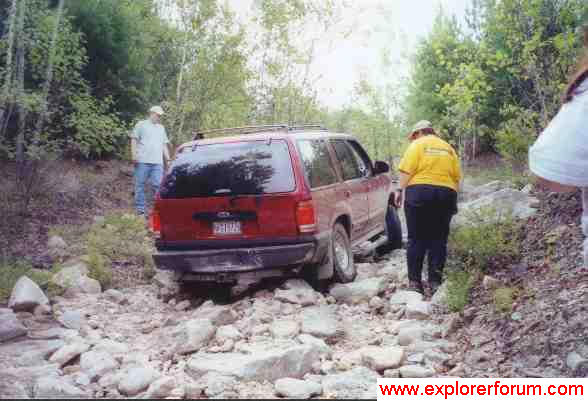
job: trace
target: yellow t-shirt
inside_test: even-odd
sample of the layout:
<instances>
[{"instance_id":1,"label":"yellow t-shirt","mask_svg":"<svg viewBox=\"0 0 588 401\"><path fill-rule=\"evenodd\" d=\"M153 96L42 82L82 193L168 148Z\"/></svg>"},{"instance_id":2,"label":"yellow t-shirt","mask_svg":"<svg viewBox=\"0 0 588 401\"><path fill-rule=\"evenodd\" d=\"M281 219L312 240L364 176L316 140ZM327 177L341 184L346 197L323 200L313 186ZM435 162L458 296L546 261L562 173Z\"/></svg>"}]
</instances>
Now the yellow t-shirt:
<instances>
[{"instance_id":1,"label":"yellow t-shirt","mask_svg":"<svg viewBox=\"0 0 588 401\"><path fill-rule=\"evenodd\" d=\"M450 188L458 192L461 174L459 159L453 147L442 139L435 135L426 135L412 142L406 151L398 167L401 172L408 174L410 178L408 186L422 184L441 186Z\"/></svg>"}]
</instances>

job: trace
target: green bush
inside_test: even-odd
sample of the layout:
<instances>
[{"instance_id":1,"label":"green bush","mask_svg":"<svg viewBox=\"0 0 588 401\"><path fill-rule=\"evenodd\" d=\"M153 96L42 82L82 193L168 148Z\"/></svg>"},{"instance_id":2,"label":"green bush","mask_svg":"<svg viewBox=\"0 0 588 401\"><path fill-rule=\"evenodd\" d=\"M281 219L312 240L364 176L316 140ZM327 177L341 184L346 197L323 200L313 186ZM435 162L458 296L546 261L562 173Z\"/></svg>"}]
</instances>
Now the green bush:
<instances>
[{"instance_id":1,"label":"green bush","mask_svg":"<svg viewBox=\"0 0 588 401\"><path fill-rule=\"evenodd\" d=\"M466 223L455 228L450 235L449 246L450 258L456 263L462 266L467 270L489 272L497 266L513 261L520 257L519 250L518 228L513 218L492 209L482 209L482 210L468 213Z\"/></svg>"},{"instance_id":2,"label":"green bush","mask_svg":"<svg viewBox=\"0 0 588 401\"><path fill-rule=\"evenodd\" d=\"M51 295L55 295L55 289L51 284L51 278L54 272L32 268L30 265L23 263L18 263L10 264L5 262L0 265L0 303L5 303L9 300L12 290L18 279L24 275L33 281L50 296Z\"/></svg>"},{"instance_id":3,"label":"green bush","mask_svg":"<svg viewBox=\"0 0 588 401\"><path fill-rule=\"evenodd\" d=\"M447 305L452 312L461 312L467 304L469 299L469 294L473 284L474 280L472 273L464 270L451 270L446 273L447 289Z\"/></svg>"},{"instance_id":4,"label":"green bush","mask_svg":"<svg viewBox=\"0 0 588 401\"><path fill-rule=\"evenodd\" d=\"M516 289L508 287L503 287L495 290L494 297L494 303L497 311L499 312L508 313L512 312L513 303L516 297L517 293Z\"/></svg>"},{"instance_id":5,"label":"green bush","mask_svg":"<svg viewBox=\"0 0 588 401\"><path fill-rule=\"evenodd\" d=\"M155 268L151 257L152 251L144 218L129 214L118 214L107 215L103 221L92 225L87 235L86 241L88 260L90 267L90 276L100 282L105 289L114 285L113 268L124 268L130 266L142 266L142 276L146 279L151 278L155 273Z\"/></svg>"}]
</instances>

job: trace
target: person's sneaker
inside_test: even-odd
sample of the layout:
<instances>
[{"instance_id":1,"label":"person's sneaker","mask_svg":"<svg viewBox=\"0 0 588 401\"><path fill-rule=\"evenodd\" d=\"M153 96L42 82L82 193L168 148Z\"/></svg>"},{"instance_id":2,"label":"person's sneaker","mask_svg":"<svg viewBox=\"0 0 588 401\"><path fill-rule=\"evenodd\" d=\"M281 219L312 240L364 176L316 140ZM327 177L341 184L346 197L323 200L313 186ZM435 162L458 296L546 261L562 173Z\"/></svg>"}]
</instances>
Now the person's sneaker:
<instances>
[{"instance_id":1,"label":"person's sneaker","mask_svg":"<svg viewBox=\"0 0 588 401\"><path fill-rule=\"evenodd\" d=\"M417 292L424 295L424 290L423 286L421 282L414 281L410 281L407 290Z\"/></svg>"}]
</instances>

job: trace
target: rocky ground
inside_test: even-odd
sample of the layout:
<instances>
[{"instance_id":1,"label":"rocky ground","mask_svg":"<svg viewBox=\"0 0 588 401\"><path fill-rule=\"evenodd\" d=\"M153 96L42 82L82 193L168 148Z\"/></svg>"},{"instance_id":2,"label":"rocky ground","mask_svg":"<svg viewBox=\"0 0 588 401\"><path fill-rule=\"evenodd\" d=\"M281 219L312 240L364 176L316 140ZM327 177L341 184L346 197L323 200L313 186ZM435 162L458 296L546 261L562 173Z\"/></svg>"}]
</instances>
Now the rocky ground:
<instances>
[{"instance_id":1,"label":"rocky ground","mask_svg":"<svg viewBox=\"0 0 588 401\"><path fill-rule=\"evenodd\" d=\"M375 385L377 377L426 377L463 374L463 367L455 360L456 344L446 339L456 328L460 317L449 315L441 325L435 318L435 302L424 301L420 295L402 290L407 277L403 251L397 251L378 263L358 265L359 275L355 283L333 286L327 294L316 292L302 280L294 279L283 282L278 288L261 290L230 304L223 305L181 290L171 276L159 272L152 285L117 291L100 292L86 279L65 297L53 299L50 306L32 282L24 282L11 301L11 309L0 309L0 336L7 341L0 345L1 397L33 396L43 398L59 395L66 397L230 397L277 397L376 398ZM79 263L65 270L74 281L85 275Z\"/></svg>"},{"instance_id":2,"label":"rocky ground","mask_svg":"<svg viewBox=\"0 0 588 401\"><path fill-rule=\"evenodd\" d=\"M531 251L521 264L494 272L474 288L470 305L461 314L450 314L444 305L445 286L432 299L404 290L407 282L404 250L396 251L373 263L358 263L358 276L353 284L334 284L325 294L316 291L300 279L291 279L247 293L229 303L212 297L213 292L180 287L171 275L160 271L151 284L103 292L98 282L87 277L88 270L82 259L70 262L53 278L52 284L64 290L63 296L49 300L33 282L25 278L18 281L7 308L0 309L0 398L28 397L163 398L270 398L277 396L303 398L376 398L377 377L563 377L588 375L587 283L570 249L567 268L552 276L540 269L553 268ZM543 229L554 230L568 242L577 245L577 221L570 217L566 231L554 220L547 226L551 211L533 212L532 202L546 203L544 196L537 199L495 183L467 195L462 209L481 207L495 200L510 206L519 216L543 222ZM523 288L510 314L497 313L492 306L492 290L501 284ZM540 238L530 233L522 246L532 249ZM565 253L558 247L552 257Z\"/></svg>"}]
</instances>

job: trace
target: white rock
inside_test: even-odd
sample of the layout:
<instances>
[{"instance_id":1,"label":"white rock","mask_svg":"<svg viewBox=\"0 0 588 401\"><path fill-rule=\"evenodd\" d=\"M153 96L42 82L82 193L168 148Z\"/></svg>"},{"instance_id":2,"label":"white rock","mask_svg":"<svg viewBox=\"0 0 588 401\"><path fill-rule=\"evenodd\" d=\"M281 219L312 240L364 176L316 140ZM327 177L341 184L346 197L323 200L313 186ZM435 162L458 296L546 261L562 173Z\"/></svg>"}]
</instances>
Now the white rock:
<instances>
[{"instance_id":1,"label":"white rock","mask_svg":"<svg viewBox=\"0 0 588 401\"><path fill-rule=\"evenodd\" d=\"M194 378L198 378L209 372L215 372L222 375L233 376L248 381L272 381L285 377L301 377L305 374L311 372L313 363L319 360L320 356L313 347L305 345L282 348L274 348L260 349L250 354L234 353L208 354L203 353L195 354L188 362L186 366L186 372Z\"/></svg>"},{"instance_id":2,"label":"white rock","mask_svg":"<svg viewBox=\"0 0 588 401\"><path fill-rule=\"evenodd\" d=\"M60 316L56 319L66 328L74 330L80 330L87 323L85 315L83 312L75 310L67 310Z\"/></svg>"},{"instance_id":3,"label":"white rock","mask_svg":"<svg viewBox=\"0 0 588 401\"><path fill-rule=\"evenodd\" d=\"M443 352L433 349L429 349L424 352L425 359L430 362L438 364L442 364L450 359L451 357L447 354Z\"/></svg>"},{"instance_id":4,"label":"white rock","mask_svg":"<svg viewBox=\"0 0 588 401\"><path fill-rule=\"evenodd\" d=\"M384 307L384 302L381 297L375 296L377 297L373 297L369 302L369 304L370 308L375 309L375 310L380 309L383 307Z\"/></svg>"},{"instance_id":5,"label":"white rock","mask_svg":"<svg viewBox=\"0 0 588 401\"><path fill-rule=\"evenodd\" d=\"M336 284L330 291L330 295L334 297L337 301L352 304L357 304L363 302L369 302L369 300L382 292L386 289L387 281L384 277L377 277L349 283L345 284Z\"/></svg>"},{"instance_id":6,"label":"white rock","mask_svg":"<svg viewBox=\"0 0 588 401\"><path fill-rule=\"evenodd\" d=\"M331 357L333 352L331 348L321 339L308 334L302 334L298 336L298 340L303 344L308 345L315 348L318 353L327 357Z\"/></svg>"},{"instance_id":7,"label":"white rock","mask_svg":"<svg viewBox=\"0 0 588 401\"><path fill-rule=\"evenodd\" d=\"M185 300L180 302L175 306L175 310L178 311L183 311L191 307L191 303L189 300Z\"/></svg>"},{"instance_id":8,"label":"white rock","mask_svg":"<svg viewBox=\"0 0 588 401\"><path fill-rule=\"evenodd\" d=\"M66 345L61 348L50 357L49 361L57 364L62 367L75 358L88 350L91 347L85 343L80 341L76 341L76 342Z\"/></svg>"},{"instance_id":9,"label":"white rock","mask_svg":"<svg viewBox=\"0 0 588 401\"><path fill-rule=\"evenodd\" d=\"M430 318L430 303L425 301L417 301L415 302L411 302L406 305L406 318L411 319L424 320Z\"/></svg>"},{"instance_id":10,"label":"white rock","mask_svg":"<svg viewBox=\"0 0 588 401\"><path fill-rule=\"evenodd\" d=\"M186 322L177 329L173 334L175 345L175 352L182 354L188 354L197 351L207 345L210 340L215 336L216 329L209 319L194 319Z\"/></svg>"},{"instance_id":11,"label":"white rock","mask_svg":"<svg viewBox=\"0 0 588 401\"><path fill-rule=\"evenodd\" d=\"M213 372L209 372L199 379L198 382L203 386L205 395L211 397L219 396L226 392L229 392L234 390L238 383L234 377Z\"/></svg>"},{"instance_id":12,"label":"white rock","mask_svg":"<svg viewBox=\"0 0 588 401\"><path fill-rule=\"evenodd\" d=\"M51 249L62 249L62 250L67 248L67 244L63 238L59 236L55 235L54 235L49 238L47 243L47 247Z\"/></svg>"},{"instance_id":13,"label":"white rock","mask_svg":"<svg viewBox=\"0 0 588 401\"><path fill-rule=\"evenodd\" d=\"M229 325L233 323L237 320L238 316L235 311L232 310L230 306L218 305L208 305L206 303L196 310L195 315L198 319L208 319L213 326Z\"/></svg>"},{"instance_id":14,"label":"white rock","mask_svg":"<svg viewBox=\"0 0 588 401\"><path fill-rule=\"evenodd\" d=\"M8 305L14 312L26 311L33 311L38 306L48 304L49 300L37 284L26 276L23 276L19 278L14 287L11 294Z\"/></svg>"},{"instance_id":15,"label":"white rock","mask_svg":"<svg viewBox=\"0 0 588 401\"><path fill-rule=\"evenodd\" d=\"M101 351L90 351L82 354L80 362L80 369L93 381L98 379L108 373L117 369L119 365L113 357L109 353Z\"/></svg>"},{"instance_id":16,"label":"white rock","mask_svg":"<svg viewBox=\"0 0 588 401\"><path fill-rule=\"evenodd\" d=\"M316 294L314 290L300 289L291 289L285 290L277 289L274 295L275 299L281 301L304 306L315 305L318 299Z\"/></svg>"},{"instance_id":17,"label":"white rock","mask_svg":"<svg viewBox=\"0 0 588 401\"><path fill-rule=\"evenodd\" d=\"M159 375L155 370L150 367L132 367L125 372L122 376L122 378L118 385L118 390L123 394L129 396L134 396L147 389L154 381L158 379Z\"/></svg>"},{"instance_id":18,"label":"white rock","mask_svg":"<svg viewBox=\"0 0 588 401\"><path fill-rule=\"evenodd\" d=\"M406 378L426 378L431 377L436 373L432 369L425 367L417 365L408 365L400 367L399 371L401 377Z\"/></svg>"},{"instance_id":19,"label":"white rock","mask_svg":"<svg viewBox=\"0 0 588 401\"><path fill-rule=\"evenodd\" d=\"M398 369L389 369L384 371L383 376L385 378L398 378L400 377L400 373Z\"/></svg>"},{"instance_id":20,"label":"white rock","mask_svg":"<svg viewBox=\"0 0 588 401\"><path fill-rule=\"evenodd\" d=\"M315 395L320 395L322 392L322 385L312 381L307 381L289 378L285 378L276 380L275 385L276 395L290 398L307 399Z\"/></svg>"},{"instance_id":21,"label":"white rock","mask_svg":"<svg viewBox=\"0 0 588 401\"><path fill-rule=\"evenodd\" d=\"M218 328L216 331L215 339L216 337L217 342L222 343L229 339L234 341L238 341L243 337L241 333L235 326L231 325L226 325Z\"/></svg>"},{"instance_id":22,"label":"white rock","mask_svg":"<svg viewBox=\"0 0 588 401\"><path fill-rule=\"evenodd\" d=\"M581 364L587 361L588 361L588 360L584 358L579 354L575 352L570 352L567 356L566 363L567 367L573 371Z\"/></svg>"},{"instance_id":23,"label":"white rock","mask_svg":"<svg viewBox=\"0 0 588 401\"><path fill-rule=\"evenodd\" d=\"M372 393L370 398L378 396L375 392L377 384L377 379L381 377L375 372L365 367L357 367L346 372L338 374L326 376L322 381L323 389L323 394L326 398L361 399L366 398L366 393Z\"/></svg>"},{"instance_id":24,"label":"white rock","mask_svg":"<svg viewBox=\"0 0 588 401\"><path fill-rule=\"evenodd\" d=\"M403 328L399 330L397 340L399 345L403 346L407 346L416 341L422 340L425 332L424 328L420 326L408 326L410 327Z\"/></svg>"},{"instance_id":25,"label":"white rock","mask_svg":"<svg viewBox=\"0 0 588 401\"><path fill-rule=\"evenodd\" d=\"M314 307L308 307L303 310L302 317L301 332L303 333L312 335L316 337L328 339L337 336L338 332L337 329L338 325L337 318L335 314L330 307L324 306L316 306Z\"/></svg>"},{"instance_id":26,"label":"white rock","mask_svg":"<svg viewBox=\"0 0 588 401\"><path fill-rule=\"evenodd\" d=\"M361 349L362 359L363 363L365 364L370 368L377 371L383 371L387 369L391 369L398 368L404 361L405 354L403 349L399 347L366 347Z\"/></svg>"},{"instance_id":27,"label":"white rock","mask_svg":"<svg viewBox=\"0 0 588 401\"><path fill-rule=\"evenodd\" d=\"M127 344L112 340L108 339L104 339L99 342L93 347L93 351L100 351L109 353L114 356L123 355L128 354L130 350Z\"/></svg>"},{"instance_id":28,"label":"white rock","mask_svg":"<svg viewBox=\"0 0 588 401\"><path fill-rule=\"evenodd\" d=\"M475 213L485 209L496 209L496 215L501 216L506 216L509 214L516 218L522 219L526 219L534 215L538 211L530 206L537 202L537 199L522 192L511 188L505 188L481 197L473 201L460 203L459 208L459 212L454 218L452 222L455 225L460 225L467 224L470 220L471 213ZM499 209L495 205L500 205Z\"/></svg>"},{"instance_id":29,"label":"white rock","mask_svg":"<svg viewBox=\"0 0 588 401\"><path fill-rule=\"evenodd\" d=\"M423 301L423 295L417 292L413 291L396 291L390 298L390 305L403 305Z\"/></svg>"},{"instance_id":30,"label":"white rock","mask_svg":"<svg viewBox=\"0 0 588 401\"><path fill-rule=\"evenodd\" d=\"M200 383L196 382L189 382L184 385L184 389L185 397L188 399L196 399L200 398L204 391L204 385Z\"/></svg>"},{"instance_id":31,"label":"white rock","mask_svg":"<svg viewBox=\"0 0 588 401\"><path fill-rule=\"evenodd\" d=\"M444 281L431 298L431 305L439 306L442 307L446 307L447 303L447 296L448 292L447 281Z\"/></svg>"},{"instance_id":32,"label":"white rock","mask_svg":"<svg viewBox=\"0 0 588 401\"><path fill-rule=\"evenodd\" d=\"M170 376L165 376L158 379L151 383L146 393L146 398L165 398L171 395L173 391L177 386L176 379Z\"/></svg>"},{"instance_id":33,"label":"white rock","mask_svg":"<svg viewBox=\"0 0 588 401\"><path fill-rule=\"evenodd\" d=\"M85 392L74 386L62 378L51 376L43 377L38 378L34 386L34 392L35 398L43 398L47 399L52 398L86 398L89 396Z\"/></svg>"},{"instance_id":34,"label":"white rock","mask_svg":"<svg viewBox=\"0 0 588 401\"><path fill-rule=\"evenodd\" d=\"M487 275L485 276L484 276L482 284L484 289L489 290L495 289L501 286L501 282L497 279Z\"/></svg>"},{"instance_id":35,"label":"white rock","mask_svg":"<svg viewBox=\"0 0 588 401\"><path fill-rule=\"evenodd\" d=\"M298 322L290 320L279 320L271 324L270 328L270 332L274 338L292 338L298 335L300 330Z\"/></svg>"},{"instance_id":36,"label":"white rock","mask_svg":"<svg viewBox=\"0 0 588 401\"><path fill-rule=\"evenodd\" d=\"M27 331L26 327L20 322L11 310L9 315L8 313L0 314L0 342L6 341L26 335Z\"/></svg>"}]
</instances>

